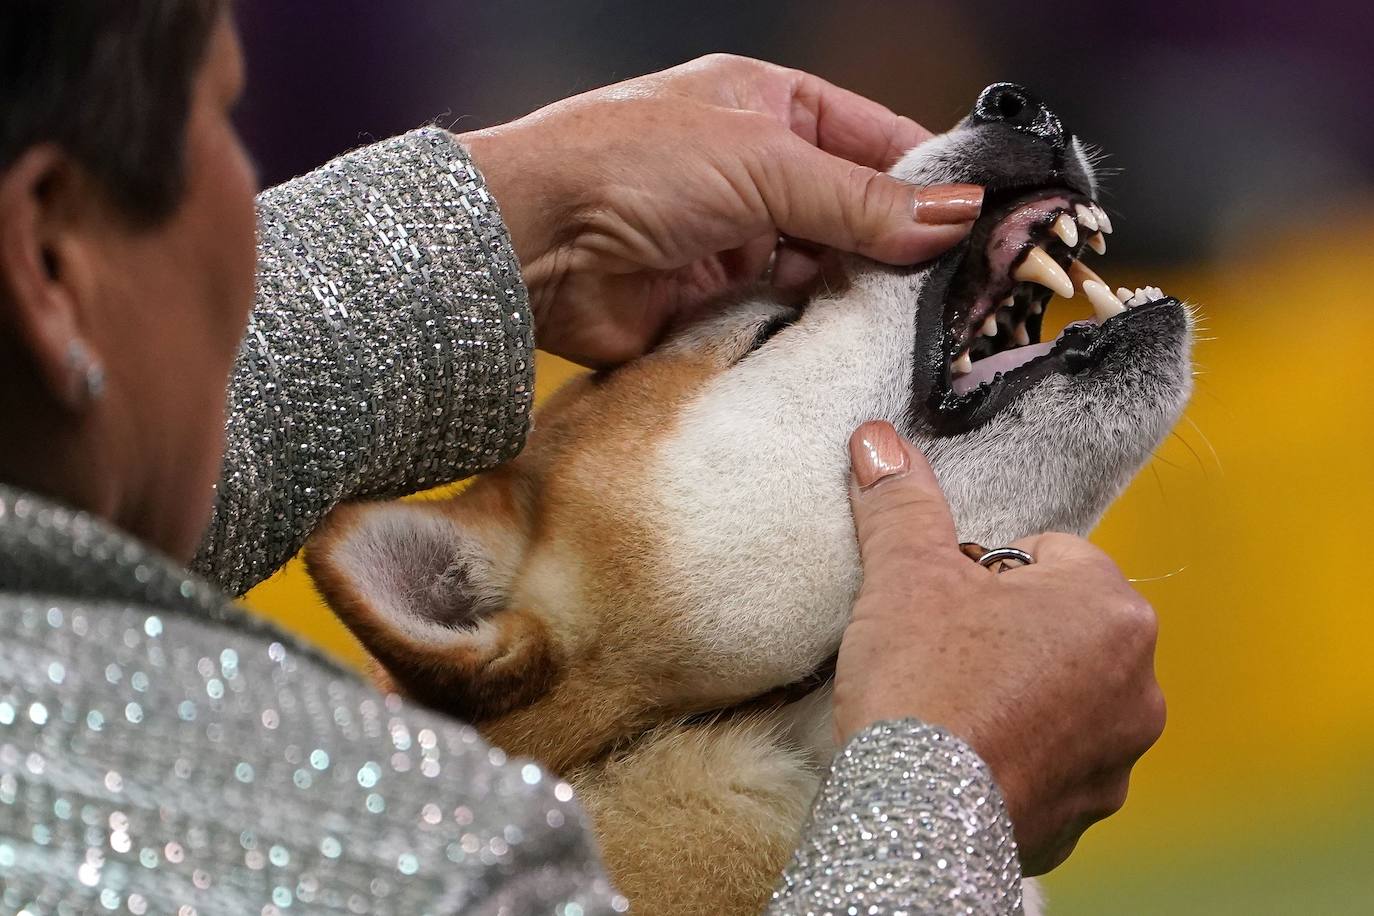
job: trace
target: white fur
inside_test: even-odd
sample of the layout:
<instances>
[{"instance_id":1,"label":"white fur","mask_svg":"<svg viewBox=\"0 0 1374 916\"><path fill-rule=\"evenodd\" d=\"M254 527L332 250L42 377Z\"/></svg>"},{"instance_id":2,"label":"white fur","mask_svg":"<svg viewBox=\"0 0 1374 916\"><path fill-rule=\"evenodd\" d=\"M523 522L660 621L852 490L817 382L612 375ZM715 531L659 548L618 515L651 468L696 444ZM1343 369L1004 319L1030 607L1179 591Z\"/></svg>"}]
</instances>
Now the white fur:
<instances>
[{"instance_id":1,"label":"white fur","mask_svg":"<svg viewBox=\"0 0 1374 916\"><path fill-rule=\"evenodd\" d=\"M876 275L864 281L873 287L866 303L857 303L855 295L813 302L800 322L735 368L716 378L681 414L676 431L657 455L649 489L659 502L649 513L671 521L660 580L675 590L683 627L708 670L728 671L732 688L761 691L809 673L838 643L858 581L857 553L847 501L845 444L850 432L866 419L883 418L899 423L906 409L911 367L910 331L915 304L893 276Z\"/></svg>"}]
</instances>

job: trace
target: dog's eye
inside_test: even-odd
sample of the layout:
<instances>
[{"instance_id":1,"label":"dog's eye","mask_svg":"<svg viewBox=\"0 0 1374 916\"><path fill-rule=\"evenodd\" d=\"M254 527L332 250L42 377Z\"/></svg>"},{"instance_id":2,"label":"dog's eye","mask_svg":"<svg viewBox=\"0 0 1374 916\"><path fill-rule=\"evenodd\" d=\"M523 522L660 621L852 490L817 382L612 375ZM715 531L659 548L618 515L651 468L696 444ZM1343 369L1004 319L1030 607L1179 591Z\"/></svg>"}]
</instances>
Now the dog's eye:
<instances>
[{"instance_id":1,"label":"dog's eye","mask_svg":"<svg viewBox=\"0 0 1374 916\"><path fill-rule=\"evenodd\" d=\"M755 352L779 332L796 321L798 317L794 312L775 316L759 328L746 354Z\"/></svg>"}]
</instances>

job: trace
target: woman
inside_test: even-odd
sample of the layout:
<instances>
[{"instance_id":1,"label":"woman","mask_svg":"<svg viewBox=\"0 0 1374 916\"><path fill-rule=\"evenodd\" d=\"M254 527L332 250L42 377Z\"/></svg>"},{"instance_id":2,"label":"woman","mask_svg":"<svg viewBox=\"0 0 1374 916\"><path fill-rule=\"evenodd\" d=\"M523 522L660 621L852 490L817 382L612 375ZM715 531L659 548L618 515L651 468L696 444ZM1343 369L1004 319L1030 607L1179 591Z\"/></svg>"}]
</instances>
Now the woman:
<instances>
[{"instance_id":1,"label":"woman","mask_svg":"<svg viewBox=\"0 0 1374 916\"><path fill-rule=\"evenodd\" d=\"M274 572L340 499L409 492L489 468L519 451L528 422L533 344L591 365L613 365L645 351L667 326L761 275L782 234L899 263L921 261L961 240L979 209L979 188L907 188L873 171L926 136L915 124L806 75L749 61L717 57L562 103L514 124L457 138L430 128L363 149L261 196L228 116L243 76L226 0L17 0L0 10L0 426L0 902L9 910L171 912L615 912L625 905L605 880L567 785L482 744L471 729L372 690L315 653L236 610L228 600ZM1015 912L1021 875L1057 865L1087 825L1121 806L1130 765L1158 737L1163 710L1152 672L1154 617L1105 558L1077 539L1050 535L1023 544L1040 562L998 578L958 554L944 503L924 461L887 426L868 425L854 437L854 506L867 577L838 664L836 722L847 742L772 907L781 913L849 908ZM804 288L817 269L808 247L779 248L774 278Z\"/></svg>"}]
</instances>

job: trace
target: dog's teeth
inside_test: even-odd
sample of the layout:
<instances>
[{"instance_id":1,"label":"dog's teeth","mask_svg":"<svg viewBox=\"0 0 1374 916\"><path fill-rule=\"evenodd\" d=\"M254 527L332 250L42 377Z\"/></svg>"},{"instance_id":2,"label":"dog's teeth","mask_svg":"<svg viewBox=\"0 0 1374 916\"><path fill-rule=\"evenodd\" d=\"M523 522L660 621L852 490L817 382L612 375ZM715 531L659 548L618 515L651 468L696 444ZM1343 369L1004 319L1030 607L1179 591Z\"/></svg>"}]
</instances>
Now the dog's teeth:
<instances>
[{"instance_id":1,"label":"dog's teeth","mask_svg":"<svg viewBox=\"0 0 1374 916\"><path fill-rule=\"evenodd\" d=\"M1132 307L1142 305L1149 301L1149 295L1146 289L1142 288L1137 288L1126 303L1128 307Z\"/></svg>"},{"instance_id":2,"label":"dog's teeth","mask_svg":"<svg viewBox=\"0 0 1374 916\"><path fill-rule=\"evenodd\" d=\"M1099 255L1105 254L1106 248L1105 237L1100 231L1089 236L1087 240L1088 246Z\"/></svg>"},{"instance_id":3,"label":"dog's teeth","mask_svg":"<svg viewBox=\"0 0 1374 916\"><path fill-rule=\"evenodd\" d=\"M966 350L957 358L951 363L951 373L961 375L970 373L972 369L972 362L969 352Z\"/></svg>"},{"instance_id":4,"label":"dog's teeth","mask_svg":"<svg viewBox=\"0 0 1374 916\"><path fill-rule=\"evenodd\" d=\"M1025 258L1013 274L1014 279L1025 282L1034 282L1046 287L1064 298L1071 298L1073 294L1073 285L1068 275L1051 257L1038 247L1033 247L1027 253Z\"/></svg>"},{"instance_id":5,"label":"dog's teeth","mask_svg":"<svg viewBox=\"0 0 1374 916\"><path fill-rule=\"evenodd\" d=\"M1112 233L1113 228L1110 220L1104 209L1100 207L1097 203L1090 204L1090 209L1097 222L1100 231L1108 234Z\"/></svg>"},{"instance_id":6,"label":"dog's teeth","mask_svg":"<svg viewBox=\"0 0 1374 916\"><path fill-rule=\"evenodd\" d=\"M1100 323L1104 322L1118 314L1125 312L1125 307L1117 298L1106 284L1098 280L1087 280L1082 283L1083 292L1089 300Z\"/></svg>"},{"instance_id":7,"label":"dog's teeth","mask_svg":"<svg viewBox=\"0 0 1374 916\"><path fill-rule=\"evenodd\" d=\"M1123 303L1127 303L1132 297L1132 293L1130 289L1123 287L1116 289L1116 297Z\"/></svg>"},{"instance_id":8,"label":"dog's teeth","mask_svg":"<svg viewBox=\"0 0 1374 916\"><path fill-rule=\"evenodd\" d=\"M1099 228L1099 224L1092 211L1082 204L1075 204L1075 213L1079 224L1090 231L1097 231Z\"/></svg>"},{"instance_id":9,"label":"dog's teeth","mask_svg":"<svg viewBox=\"0 0 1374 916\"><path fill-rule=\"evenodd\" d=\"M1014 343L1018 346L1025 346L1029 344L1030 340L1026 326L1023 322L1017 324L1014 330L1013 337Z\"/></svg>"},{"instance_id":10,"label":"dog's teeth","mask_svg":"<svg viewBox=\"0 0 1374 916\"><path fill-rule=\"evenodd\" d=\"M981 334L988 337L995 337L998 333L998 326L995 313L989 315L981 327Z\"/></svg>"},{"instance_id":11,"label":"dog's teeth","mask_svg":"<svg viewBox=\"0 0 1374 916\"><path fill-rule=\"evenodd\" d=\"M1030 306L1030 314L1039 315L1043 313L1043 305L1037 301L1033 301Z\"/></svg>"},{"instance_id":12,"label":"dog's teeth","mask_svg":"<svg viewBox=\"0 0 1374 916\"><path fill-rule=\"evenodd\" d=\"M1074 283L1082 290L1089 300L1100 323L1125 311L1125 307L1111 291L1109 286L1094 272L1080 262L1072 262L1069 272Z\"/></svg>"},{"instance_id":13,"label":"dog's teeth","mask_svg":"<svg viewBox=\"0 0 1374 916\"><path fill-rule=\"evenodd\" d=\"M1153 287L1148 287L1148 291L1151 295L1151 299L1163 299L1165 295L1160 288L1151 286Z\"/></svg>"},{"instance_id":14,"label":"dog's teeth","mask_svg":"<svg viewBox=\"0 0 1374 916\"><path fill-rule=\"evenodd\" d=\"M1071 248L1077 245L1079 239L1077 225L1068 213L1061 213L1052 224L1051 231L1067 246Z\"/></svg>"},{"instance_id":15,"label":"dog's teeth","mask_svg":"<svg viewBox=\"0 0 1374 916\"><path fill-rule=\"evenodd\" d=\"M1068 273L1075 286L1080 286L1083 282L1091 280L1105 285L1105 281L1081 261L1072 261L1069 266Z\"/></svg>"}]
</instances>

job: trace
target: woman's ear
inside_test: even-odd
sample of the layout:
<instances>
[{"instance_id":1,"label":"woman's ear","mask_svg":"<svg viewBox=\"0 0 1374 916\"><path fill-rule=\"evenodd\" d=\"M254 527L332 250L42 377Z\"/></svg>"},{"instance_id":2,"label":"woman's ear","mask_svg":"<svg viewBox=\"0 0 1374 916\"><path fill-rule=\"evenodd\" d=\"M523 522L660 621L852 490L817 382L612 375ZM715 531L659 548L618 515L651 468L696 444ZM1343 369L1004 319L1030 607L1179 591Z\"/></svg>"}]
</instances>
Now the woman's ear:
<instances>
[{"instance_id":1,"label":"woman's ear","mask_svg":"<svg viewBox=\"0 0 1374 916\"><path fill-rule=\"evenodd\" d=\"M51 398L75 413L84 408L103 388L103 365L84 334L83 312L91 307L96 291L88 224L97 206L87 173L54 144L41 144L28 149L0 175L0 316Z\"/></svg>"},{"instance_id":2,"label":"woman's ear","mask_svg":"<svg viewBox=\"0 0 1374 916\"><path fill-rule=\"evenodd\" d=\"M489 527L503 520L481 518L488 531L466 524L444 504L391 502L348 506L335 511L307 547L306 565L322 595L402 693L474 723L490 719L538 699L553 682L557 666L548 628L535 611L508 604L510 578L517 558L494 546L492 541L510 541L509 529L493 534Z\"/></svg>"}]
</instances>

